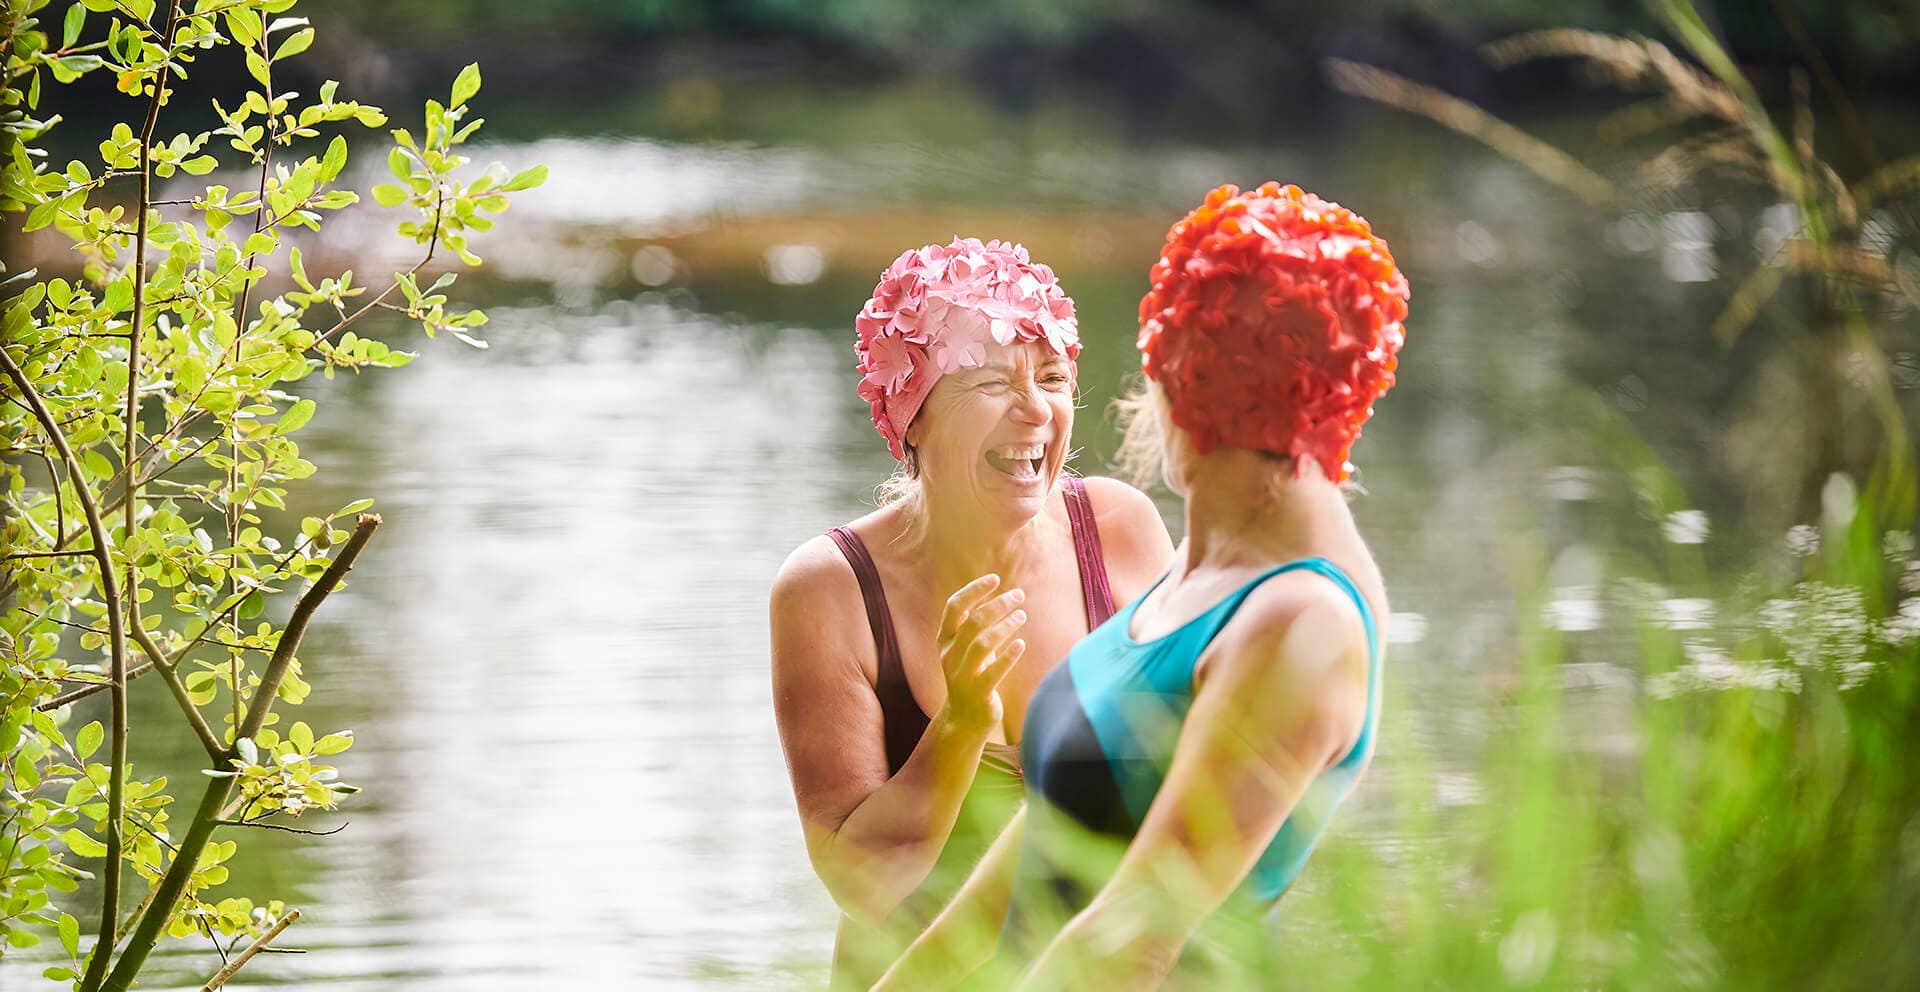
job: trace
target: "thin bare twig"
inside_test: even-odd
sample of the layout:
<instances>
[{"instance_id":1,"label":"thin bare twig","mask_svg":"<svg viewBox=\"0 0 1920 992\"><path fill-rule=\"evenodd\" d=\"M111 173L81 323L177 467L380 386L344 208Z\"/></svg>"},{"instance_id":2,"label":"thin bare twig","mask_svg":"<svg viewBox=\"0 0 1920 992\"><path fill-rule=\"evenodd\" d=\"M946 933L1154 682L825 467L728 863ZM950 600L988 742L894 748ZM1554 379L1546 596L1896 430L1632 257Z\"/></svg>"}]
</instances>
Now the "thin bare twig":
<instances>
[{"instance_id":1,"label":"thin bare twig","mask_svg":"<svg viewBox=\"0 0 1920 992\"><path fill-rule=\"evenodd\" d=\"M111 682L102 682L87 685L44 701L36 705L36 709L43 711L52 711L113 687ZM153 670L150 661L127 672L127 681L131 682Z\"/></svg>"},{"instance_id":2,"label":"thin bare twig","mask_svg":"<svg viewBox=\"0 0 1920 992\"><path fill-rule=\"evenodd\" d=\"M42 449L38 452L46 463L49 474L50 484L53 488L56 517L56 525L54 533L56 537L67 533L64 524L64 507L61 495L60 482L55 472L55 468L52 458ZM77 480L69 479L69 484L79 484Z\"/></svg>"},{"instance_id":3,"label":"thin bare twig","mask_svg":"<svg viewBox=\"0 0 1920 992\"><path fill-rule=\"evenodd\" d=\"M188 690L179 676L174 663L167 658L143 628L135 627L133 637L150 659L149 664L160 672L183 715L201 741L209 757L217 761L225 752L224 743L215 735L192 700Z\"/></svg>"},{"instance_id":4,"label":"thin bare twig","mask_svg":"<svg viewBox=\"0 0 1920 992\"><path fill-rule=\"evenodd\" d=\"M327 836L338 833L350 825L350 820L328 830L314 830L262 822L258 820L242 820L222 819L216 822L226 826L246 827L277 830L310 836Z\"/></svg>"},{"instance_id":5,"label":"thin bare twig","mask_svg":"<svg viewBox=\"0 0 1920 992\"><path fill-rule=\"evenodd\" d=\"M374 298L349 315L343 318L334 326L316 337L315 344L324 341L353 323L380 304L400 286L398 278ZM428 250L423 259L408 270L407 277L411 278L433 260L439 238L441 213L444 203L444 192L436 193L435 209L428 244Z\"/></svg>"},{"instance_id":6,"label":"thin bare twig","mask_svg":"<svg viewBox=\"0 0 1920 992\"><path fill-rule=\"evenodd\" d=\"M236 727L236 740L254 737L263 725L279 687L298 649L306 628L319 604L337 587L382 521L378 514L362 513L356 518L356 528L332 563L299 600L291 614L245 713L243 722Z\"/></svg>"},{"instance_id":7,"label":"thin bare twig","mask_svg":"<svg viewBox=\"0 0 1920 992\"><path fill-rule=\"evenodd\" d=\"M289 926L300 918L300 910L290 909L256 941L216 973L202 988L201 992L214 992L222 986L256 954L262 951Z\"/></svg>"},{"instance_id":8,"label":"thin bare twig","mask_svg":"<svg viewBox=\"0 0 1920 992\"><path fill-rule=\"evenodd\" d=\"M140 903L122 925L116 934L115 941L115 948L123 940L135 921L139 919L148 909L151 905L157 890L157 886L149 886L146 894Z\"/></svg>"}]
</instances>

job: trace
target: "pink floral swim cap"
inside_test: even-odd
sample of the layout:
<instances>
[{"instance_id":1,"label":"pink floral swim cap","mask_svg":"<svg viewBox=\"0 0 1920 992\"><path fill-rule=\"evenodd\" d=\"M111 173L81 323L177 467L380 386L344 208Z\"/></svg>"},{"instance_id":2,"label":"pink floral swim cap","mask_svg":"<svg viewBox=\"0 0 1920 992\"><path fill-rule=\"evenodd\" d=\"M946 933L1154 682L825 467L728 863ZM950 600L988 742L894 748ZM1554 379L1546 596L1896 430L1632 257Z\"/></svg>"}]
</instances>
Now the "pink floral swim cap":
<instances>
[{"instance_id":1,"label":"pink floral swim cap","mask_svg":"<svg viewBox=\"0 0 1920 992\"><path fill-rule=\"evenodd\" d=\"M974 238L958 238L946 246L932 245L904 252L884 271L871 297L856 319L859 395L871 404L873 421L895 458L904 461L906 431L941 375L983 364L988 340L1007 346L1021 340L1039 341L1071 362L1081 352L1074 306L1047 265L1032 262L1025 247L996 240L984 243Z\"/></svg>"}]
</instances>

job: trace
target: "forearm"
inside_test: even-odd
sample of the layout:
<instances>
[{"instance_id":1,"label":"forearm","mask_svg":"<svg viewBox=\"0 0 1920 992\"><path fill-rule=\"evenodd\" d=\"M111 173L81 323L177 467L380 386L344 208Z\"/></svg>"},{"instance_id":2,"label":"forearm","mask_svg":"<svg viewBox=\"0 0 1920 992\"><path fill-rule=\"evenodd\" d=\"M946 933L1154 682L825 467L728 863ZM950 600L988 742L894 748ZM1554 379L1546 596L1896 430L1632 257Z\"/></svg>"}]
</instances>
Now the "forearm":
<instances>
[{"instance_id":1,"label":"forearm","mask_svg":"<svg viewBox=\"0 0 1920 992\"><path fill-rule=\"evenodd\" d=\"M956 723L937 714L904 766L870 795L830 834L814 845L813 864L843 909L856 918L876 923L916 889L931 870L945 846L976 772L989 731Z\"/></svg>"},{"instance_id":2,"label":"forearm","mask_svg":"<svg viewBox=\"0 0 1920 992\"><path fill-rule=\"evenodd\" d=\"M1125 901L1104 894L1073 918L1048 945L1016 986L1018 992L1051 992L1071 988L1096 988L1104 992L1145 992L1160 988L1178 961L1192 930L1185 913L1169 913L1145 892Z\"/></svg>"},{"instance_id":3,"label":"forearm","mask_svg":"<svg viewBox=\"0 0 1920 992\"><path fill-rule=\"evenodd\" d=\"M991 958L1009 907L1024 830L1024 808L1010 822L955 897L874 988L874 992L946 989L970 974Z\"/></svg>"}]
</instances>

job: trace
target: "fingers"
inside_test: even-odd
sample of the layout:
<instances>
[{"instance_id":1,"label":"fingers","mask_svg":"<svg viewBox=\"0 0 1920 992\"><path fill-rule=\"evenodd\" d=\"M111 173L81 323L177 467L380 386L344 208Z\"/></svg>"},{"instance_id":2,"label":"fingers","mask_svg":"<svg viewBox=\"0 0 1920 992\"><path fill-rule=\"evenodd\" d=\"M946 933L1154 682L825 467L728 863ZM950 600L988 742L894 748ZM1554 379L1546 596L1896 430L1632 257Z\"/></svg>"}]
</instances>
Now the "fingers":
<instances>
[{"instance_id":1,"label":"fingers","mask_svg":"<svg viewBox=\"0 0 1920 992\"><path fill-rule=\"evenodd\" d=\"M1027 620L1027 612L1022 609L1015 609L984 627L973 637L964 654L963 671L967 673L980 673L1002 653L1003 647L1011 641Z\"/></svg>"},{"instance_id":2,"label":"fingers","mask_svg":"<svg viewBox=\"0 0 1920 992\"><path fill-rule=\"evenodd\" d=\"M957 636L960 625L966 621L970 613L985 600L1000 584L1000 577L993 573L987 573L964 585L947 599L942 614L938 637L943 644Z\"/></svg>"},{"instance_id":3,"label":"fingers","mask_svg":"<svg viewBox=\"0 0 1920 992\"><path fill-rule=\"evenodd\" d=\"M943 653L956 648L963 651L988 628L1001 620L1024 603L1025 593L1021 588L1008 589L965 614L952 634L937 643Z\"/></svg>"},{"instance_id":4,"label":"fingers","mask_svg":"<svg viewBox=\"0 0 1920 992\"><path fill-rule=\"evenodd\" d=\"M996 689L1024 654L1026 643L1024 639L1016 638L1007 644L1004 649L996 653L981 673L981 682L984 688Z\"/></svg>"}]
</instances>

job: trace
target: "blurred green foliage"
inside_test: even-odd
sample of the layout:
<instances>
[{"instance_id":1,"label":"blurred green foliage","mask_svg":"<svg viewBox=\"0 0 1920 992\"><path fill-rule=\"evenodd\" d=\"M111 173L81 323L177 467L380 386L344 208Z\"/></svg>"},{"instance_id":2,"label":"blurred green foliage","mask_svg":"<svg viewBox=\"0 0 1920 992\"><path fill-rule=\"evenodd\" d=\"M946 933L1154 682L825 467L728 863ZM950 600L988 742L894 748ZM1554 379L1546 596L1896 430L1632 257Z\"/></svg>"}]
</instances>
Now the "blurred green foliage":
<instances>
[{"instance_id":1,"label":"blurred green foliage","mask_svg":"<svg viewBox=\"0 0 1920 992\"><path fill-rule=\"evenodd\" d=\"M1170 43L1175 39L1216 35L1224 42L1246 33L1282 45L1309 49L1332 35L1423 26L1472 41L1515 31L1552 27L1655 33L1658 17L1636 0L1579 0L1550 4L1519 0L1359 0L1335 5L1291 0L1159 0L991 0L962 4L908 3L875 0L480 0L451 4L430 0L335 0L324 18L362 25L365 32L432 42L443 39L485 43L515 36L573 37L596 44L623 35L748 41L782 39L866 50L881 56L913 57L999 44L1070 45L1117 32ZM1852 0L1844 3L1782 0L1711 5L1707 15L1734 49L1753 56L1790 55L1796 44L1781 8L1789 8L1820 47L1875 59L1891 57L1920 37L1920 9L1902 0Z\"/></svg>"}]
</instances>

